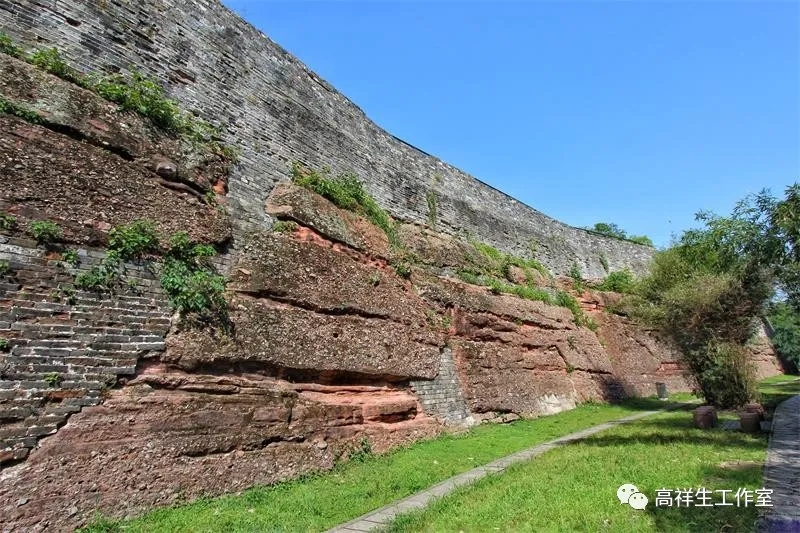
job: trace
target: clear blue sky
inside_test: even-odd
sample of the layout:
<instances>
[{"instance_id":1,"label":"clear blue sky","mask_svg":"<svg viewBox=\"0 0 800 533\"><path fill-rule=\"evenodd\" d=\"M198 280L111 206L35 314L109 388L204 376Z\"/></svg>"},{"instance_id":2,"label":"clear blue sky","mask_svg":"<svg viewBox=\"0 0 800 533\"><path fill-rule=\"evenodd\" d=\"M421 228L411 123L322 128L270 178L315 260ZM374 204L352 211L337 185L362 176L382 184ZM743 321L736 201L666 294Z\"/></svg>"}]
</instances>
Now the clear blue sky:
<instances>
[{"instance_id":1,"label":"clear blue sky","mask_svg":"<svg viewBox=\"0 0 800 533\"><path fill-rule=\"evenodd\" d=\"M556 218L579 227L602 221L615 222L632 234L647 234L660 246L668 244L671 235L692 226L694 213L702 208L727 214L737 200L766 186L777 193L800 178L799 4L795 2L651 1L538 2L416 1L329 2L225 0L227 4L361 107L372 120L391 133Z\"/></svg>"}]
</instances>

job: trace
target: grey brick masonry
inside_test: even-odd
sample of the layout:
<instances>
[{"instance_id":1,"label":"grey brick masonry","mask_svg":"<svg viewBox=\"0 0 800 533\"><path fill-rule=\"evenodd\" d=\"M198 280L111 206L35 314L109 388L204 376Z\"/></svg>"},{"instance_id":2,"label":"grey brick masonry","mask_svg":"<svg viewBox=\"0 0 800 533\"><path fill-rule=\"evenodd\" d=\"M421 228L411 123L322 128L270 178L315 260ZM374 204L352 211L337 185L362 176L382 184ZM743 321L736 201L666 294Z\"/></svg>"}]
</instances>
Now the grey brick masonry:
<instances>
[{"instance_id":1,"label":"grey brick masonry","mask_svg":"<svg viewBox=\"0 0 800 533\"><path fill-rule=\"evenodd\" d=\"M411 381L411 386L422 402L424 411L429 414L437 417L447 423L456 424L465 423L470 415L461 391L460 383L452 352L449 347L445 347L442 351L440 362L439 372L436 378L432 380Z\"/></svg>"},{"instance_id":2,"label":"grey brick masonry","mask_svg":"<svg viewBox=\"0 0 800 533\"><path fill-rule=\"evenodd\" d=\"M552 219L388 133L369 120L359 108L279 46L215 0L0 0L0 29L28 48L57 46L73 65L84 71L107 72L135 68L164 82L169 92L187 109L227 129L227 139L241 147L242 156L229 185L237 236L270 223L262 204L276 182L287 178L291 162L298 160L314 167L330 166L334 171L353 171L361 177L370 193L397 218L425 224L428 213L426 194L434 190L438 199L438 228L453 234L467 235L524 257L535 247L536 257L556 274L566 274L574 261L587 277L604 277L603 260L613 271L628 267L641 272L652 255L653 249L579 230Z\"/></svg>"},{"instance_id":3,"label":"grey brick masonry","mask_svg":"<svg viewBox=\"0 0 800 533\"><path fill-rule=\"evenodd\" d=\"M153 274L143 265L127 264L122 286L114 294L89 292L71 289L76 275L98 264L105 254L97 251L78 250L81 263L75 269L56 259L48 259L49 254L33 242L0 236L0 261L9 261L9 271L0 276L0 337L6 339L7 347L0 354L0 465L24 459L40 438L55 433L71 414L101 402L104 389L117 383L118 379L135 374L140 357L163 351L165 336L170 326L170 309Z\"/></svg>"}]
</instances>

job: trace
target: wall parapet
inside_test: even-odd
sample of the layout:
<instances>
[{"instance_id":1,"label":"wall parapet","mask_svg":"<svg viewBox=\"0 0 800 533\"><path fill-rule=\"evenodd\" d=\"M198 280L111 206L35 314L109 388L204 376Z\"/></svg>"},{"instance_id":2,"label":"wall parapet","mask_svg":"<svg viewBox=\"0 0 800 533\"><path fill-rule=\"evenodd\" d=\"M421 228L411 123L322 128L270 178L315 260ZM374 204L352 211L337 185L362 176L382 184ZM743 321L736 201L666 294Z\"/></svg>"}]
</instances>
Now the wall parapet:
<instances>
[{"instance_id":1,"label":"wall parapet","mask_svg":"<svg viewBox=\"0 0 800 533\"><path fill-rule=\"evenodd\" d=\"M330 166L334 172L353 171L361 177L367 190L394 216L407 221L425 223L428 216L426 194L435 191L439 230L480 239L508 253L529 256L533 245L538 259L556 274L565 274L575 262L587 277L604 277L604 261L612 271L627 268L643 273L654 249L577 229L549 217L384 131L366 117L363 111L274 42L215 0L145 0L133 3L122 0L49 2L30 0L4 0L0 2L0 29L28 47L57 47L79 70L101 72L136 69L162 80L182 106L228 129L226 142L239 145L242 155L228 186L237 234L267 226L272 221L264 212L263 203L276 182L287 178L291 162L298 160L312 167Z\"/></svg>"}]
</instances>

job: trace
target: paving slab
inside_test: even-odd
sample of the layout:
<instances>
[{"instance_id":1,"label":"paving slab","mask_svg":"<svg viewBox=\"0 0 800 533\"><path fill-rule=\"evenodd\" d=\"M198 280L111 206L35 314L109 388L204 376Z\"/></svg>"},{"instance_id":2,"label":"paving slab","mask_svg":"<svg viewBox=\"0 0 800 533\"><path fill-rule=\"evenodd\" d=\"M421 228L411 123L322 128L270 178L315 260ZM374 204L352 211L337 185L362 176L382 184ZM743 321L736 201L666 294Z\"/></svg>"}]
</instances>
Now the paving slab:
<instances>
[{"instance_id":1,"label":"paving slab","mask_svg":"<svg viewBox=\"0 0 800 533\"><path fill-rule=\"evenodd\" d=\"M781 403L776 409L772 422L772 429L764 472L764 487L773 490L772 497L773 507L765 508L764 514L759 518L756 530L760 533L779 533L800 532L800 394Z\"/></svg>"}]
</instances>

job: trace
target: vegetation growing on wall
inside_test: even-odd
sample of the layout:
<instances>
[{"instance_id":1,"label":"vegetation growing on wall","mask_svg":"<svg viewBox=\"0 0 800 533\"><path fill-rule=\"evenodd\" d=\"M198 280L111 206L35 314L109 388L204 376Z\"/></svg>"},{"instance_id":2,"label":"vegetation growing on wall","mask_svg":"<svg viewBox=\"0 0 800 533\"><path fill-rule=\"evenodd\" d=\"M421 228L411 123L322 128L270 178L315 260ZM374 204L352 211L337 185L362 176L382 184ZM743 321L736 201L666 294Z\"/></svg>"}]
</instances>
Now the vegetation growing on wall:
<instances>
[{"instance_id":1,"label":"vegetation growing on wall","mask_svg":"<svg viewBox=\"0 0 800 533\"><path fill-rule=\"evenodd\" d=\"M121 74L103 75L91 74L85 75L69 65L56 48L42 49L36 50L27 55L8 35L0 32L0 52L25 61L45 71L93 92L104 98L117 104L124 110L135 112L148 119L155 126L168 133L180 136L194 143L203 145L232 162L238 157L238 152L235 148L222 144L219 139L221 132L203 120L181 110L177 102L166 97L163 87L156 81L135 70L126 75ZM25 120L37 123L41 122L40 116L34 111L0 98L0 112L15 115Z\"/></svg>"},{"instance_id":2,"label":"vegetation growing on wall","mask_svg":"<svg viewBox=\"0 0 800 533\"><path fill-rule=\"evenodd\" d=\"M584 292L586 284L579 266L574 262L573 262L570 269L569 275L572 280L572 286L575 291L579 293Z\"/></svg>"},{"instance_id":3,"label":"vegetation growing on wall","mask_svg":"<svg viewBox=\"0 0 800 533\"><path fill-rule=\"evenodd\" d=\"M784 311L798 312L800 300L795 274L798 270L800 225L796 216L800 195L800 187L796 184L787 190L785 199L779 200L765 191L740 202L730 216L724 217L705 212L696 215L701 227L686 232L668 249L656 255L649 275L636 286L631 308L632 315L661 329L677 341L706 401L722 407L733 407L743 404L753 397L753 374L745 359L744 345L752 337L758 318L763 315L767 303L777 288L785 301Z\"/></svg>"},{"instance_id":4,"label":"vegetation growing on wall","mask_svg":"<svg viewBox=\"0 0 800 533\"><path fill-rule=\"evenodd\" d=\"M42 220L31 221L29 225L28 230L31 236L33 236L37 243L46 245L54 243L61 238L62 232L61 228L52 221Z\"/></svg>"},{"instance_id":5,"label":"vegetation growing on wall","mask_svg":"<svg viewBox=\"0 0 800 533\"><path fill-rule=\"evenodd\" d=\"M395 222L364 189L362 184L354 174L344 173L337 176L331 176L328 170L315 171L296 161L292 167L291 175L293 183L310 190L328 199L338 207L362 215L384 231L391 245L395 247L400 247Z\"/></svg>"},{"instance_id":6,"label":"vegetation growing on wall","mask_svg":"<svg viewBox=\"0 0 800 533\"><path fill-rule=\"evenodd\" d=\"M4 212L0 212L0 230L8 231L13 230L16 226L16 218L9 214Z\"/></svg>"},{"instance_id":7,"label":"vegetation growing on wall","mask_svg":"<svg viewBox=\"0 0 800 533\"><path fill-rule=\"evenodd\" d=\"M10 101L0 95L0 113L15 116L30 123L37 124L41 123L42 119L36 111L29 108Z\"/></svg>"},{"instance_id":8,"label":"vegetation growing on wall","mask_svg":"<svg viewBox=\"0 0 800 533\"><path fill-rule=\"evenodd\" d=\"M543 265L534 259L524 259L504 253L489 245L473 241L473 246L483 259L480 263L476 262L472 267L459 270L457 274L462 280L472 284L486 286L495 294L508 294L534 301L539 301L549 304L568 308L572 313L576 324L594 330L598 327L596 323L583 311L575 298L565 291L536 287L533 271L539 272L543 276L549 279L550 275ZM519 268L523 271L526 279L524 284L517 283L510 271L512 266Z\"/></svg>"},{"instance_id":9,"label":"vegetation growing on wall","mask_svg":"<svg viewBox=\"0 0 800 533\"><path fill-rule=\"evenodd\" d=\"M614 223L598 222L593 227L585 228L609 237L630 241L642 245L653 247L653 242L649 237L642 235L643 236L630 235L624 230Z\"/></svg>"},{"instance_id":10,"label":"vegetation growing on wall","mask_svg":"<svg viewBox=\"0 0 800 533\"><path fill-rule=\"evenodd\" d=\"M227 331L231 328L224 294L226 279L218 274L208 260L218 254L212 246L192 242L184 231L171 236L167 245L161 246L154 223L142 219L126 225L113 228L109 233L109 245L107 253L100 265L78 275L74 283L81 289L101 292L116 290L126 273L124 261L144 261L160 263L160 282L173 307L192 325L218 326Z\"/></svg>"},{"instance_id":11,"label":"vegetation growing on wall","mask_svg":"<svg viewBox=\"0 0 800 533\"><path fill-rule=\"evenodd\" d=\"M426 193L427 213L428 223L431 229L435 230L436 228L438 217L438 198L436 194L432 189Z\"/></svg>"},{"instance_id":12,"label":"vegetation growing on wall","mask_svg":"<svg viewBox=\"0 0 800 533\"><path fill-rule=\"evenodd\" d=\"M471 244L482 258L482 265L477 267L487 275L506 279L513 282L511 278L511 266L516 267L522 270L526 278L526 283L533 283L534 279L534 271L538 272L542 277L549 278L550 274L547 270L540 262L533 258L525 259L504 253L489 245L481 242L473 241Z\"/></svg>"},{"instance_id":13,"label":"vegetation growing on wall","mask_svg":"<svg viewBox=\"0 0 800 533\"><path fill-rule=\"evenodd\" d=\"M636 287L636 280L633 274L630 270L623 270L609 273L603 281L594 287L598 290L629 294L634 292Z\"/></svg>"}]
</instances>

